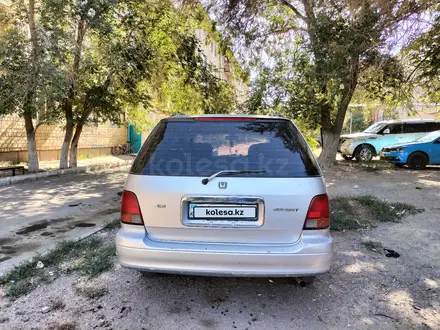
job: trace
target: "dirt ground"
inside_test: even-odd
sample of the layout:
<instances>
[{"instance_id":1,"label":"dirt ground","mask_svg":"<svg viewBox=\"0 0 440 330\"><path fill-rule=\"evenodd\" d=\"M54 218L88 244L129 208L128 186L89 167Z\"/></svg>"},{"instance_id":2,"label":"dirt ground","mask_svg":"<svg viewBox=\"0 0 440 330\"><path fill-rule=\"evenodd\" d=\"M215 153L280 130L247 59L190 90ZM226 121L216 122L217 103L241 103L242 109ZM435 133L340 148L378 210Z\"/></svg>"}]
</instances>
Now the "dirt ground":
<instances>
[{"instance_id":1,"label":"dirt ground","mask_svg":"<svg viewBox=\"0 0 440 330\"><path fill-rule=\"evenodd\" d=\"M291 284L285 279L214 278L165 275L145 275L115 265L114 269L86 282L77 275L63 275L50 284L41 286L27 296L12 301L4 297L0 299L0 329L254 329L440 329L440 202L440 169L432 168L425 171L415 172L403 169L377 171L371 168L355 168L340 166L335 170L325 174L330 195L354 195L371 194L390 201L411 203L425 212L403 218L401 223L381 224L375 229L347 232L334 232L336 253L331 271L317 279L314 285L304 288ZM383 254L370 251L361 244L365 239L373 239L400 253L400 258L388 258ZM79 293L77 287L82 287L84 292L98 290L103 296L91 298ZM113 232L103 234L113 239Z\"/></svg>"}]
</instances>

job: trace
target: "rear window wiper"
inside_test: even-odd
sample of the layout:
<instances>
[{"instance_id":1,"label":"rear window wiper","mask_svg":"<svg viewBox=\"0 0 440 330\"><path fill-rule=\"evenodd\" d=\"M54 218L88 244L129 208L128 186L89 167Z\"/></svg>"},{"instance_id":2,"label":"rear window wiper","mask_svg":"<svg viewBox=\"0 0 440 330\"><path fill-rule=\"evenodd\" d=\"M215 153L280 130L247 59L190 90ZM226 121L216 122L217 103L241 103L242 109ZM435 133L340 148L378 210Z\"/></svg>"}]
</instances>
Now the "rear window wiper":
<instances>
[{"instance_id":1,"label":"rear window wiper","mask_svg":"<svg viewBox=\"0 0 440 330\"><path fill-rule=\"evenodd\" d=\"M238 174L257 173L262 173L267 172L264 170L222 170L218 172L217 172L210 176L202 180L202 184L206 185L207 183L216 177L222 174Z\"/></svg>"}]
</instances>

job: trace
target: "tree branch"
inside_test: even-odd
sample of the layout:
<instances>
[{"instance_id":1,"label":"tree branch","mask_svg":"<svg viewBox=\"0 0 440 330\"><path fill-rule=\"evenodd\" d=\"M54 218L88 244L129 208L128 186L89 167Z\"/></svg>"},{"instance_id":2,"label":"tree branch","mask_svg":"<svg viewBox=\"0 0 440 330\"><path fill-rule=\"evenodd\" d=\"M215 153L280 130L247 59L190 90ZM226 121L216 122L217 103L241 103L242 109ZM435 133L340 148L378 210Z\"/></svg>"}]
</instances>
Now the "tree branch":
<instances>
[{"instance_id":1,"label":"tree branch","mask_svg":"<svg viewBox=\"0 0 440 330\"><path fill-rule=\"evenodd\" d=\"M310 21L315 19L315 15L313 11L313 6L310 0L304 0L302 1L303 3L306 15L305 19L306 21Z\"/></svg>"},{"instance_id":2,"label":"tree branch","mask_svg":"<svg viewBox=\"0 0 440 330\"><path fill-rule=\"evenodd\" d=\"M406 83L409 82L412 77L420 67L424 64L427 59L428 59L429 55L426 55L415 67L408 76L405 80Z\"/></svg>"},{"instance_id":3,"label":"tree branch","mask_svg":"<svg viewBox=\"0 0 440 330\"><path fill-rule=\"evenodd\" d=\"M308 19L308 18L301 14L298 9L291 4L291 3L286 0L280 0L281 4L285 5L287 7L293 11L296 15L304 21L306 22Z\"/></svg>"},{"instance_id":4,"label":"tree branch","mask_svg":"<svg viewBox=\"0 0 440 330\"><path fill-rule=\"evenodd\" d=\"M29 9L27 12L29 28L30 39L32 47L32 59L34 66L34 68L36 71L38 52L37 37L35 19L35 1L33 0L29 0Z\"/></svg>"},{"instance_id":5,"label":"tree branch","mask_svg":"<svg viewBox=\"0 0 440 330\"><path fill-rule=\"evenodd\" d=\"M299 31L307 33L308 31L308 30L302 27L291 27L285 26L287 27L282 27L278 29L271 30L270 32L266 34L266 37L268 37L272 34L284 34L293 31Z\"/></svg>"},{"instance_id":6,"label":"tree branch","mask_svg":"<svg viewBox=\"0 0 440 330\"><path fill-rule=\"evenodd\" d=\"M90 106L89 102L90 94L92 89L88 89L90 90L86 93L83 103L83 108L81 116L78 122L80 124L84 124L87 120L90 115L93 111L94 110L93 106ZM107 76L106 79L102 85L101 84L102 89L106 91L110 86L115 71L110 71Z\"/></svg>"},{"instance_id":7,"label":"tree branch","mask_svg":"<svg viewBox=\"0 0 440 330\"><path fill-rule=\"evenodd\" d=\"M37 130L37 129L45 123L41 121L40 121L35 125L34 132L35 134Z\"/></svg>"},{"instance_id":8,"label":"tree branch","mask_svg":"<svg viewBox=\"0 0 440 330\"><path fill-rule=\"evenodd\" d=\"M84 39L87 28L87 23L83 20L82 19L78 22L77 33L77 37L75 45L74 55L73 70L73 79L76 79L76 76L79 70L79 68L81 57L81 53Z\"/></svg>"},{"instance_id":9,"label":"tree branch","mask_svg":"<svg viewBox=\"0 0 440 330\"><path fill-rule=\"evenodd\" d=\"M345 95L339 104L338 110L334 124L334 132L340 132L342 128L345 117L346 111L351 100L354 92L356 88L358 82L359 72L359 58L357 57L352 60L350 77L349 78L348 84L346 84L344 89Z\"/></svg>"}]
</instances>

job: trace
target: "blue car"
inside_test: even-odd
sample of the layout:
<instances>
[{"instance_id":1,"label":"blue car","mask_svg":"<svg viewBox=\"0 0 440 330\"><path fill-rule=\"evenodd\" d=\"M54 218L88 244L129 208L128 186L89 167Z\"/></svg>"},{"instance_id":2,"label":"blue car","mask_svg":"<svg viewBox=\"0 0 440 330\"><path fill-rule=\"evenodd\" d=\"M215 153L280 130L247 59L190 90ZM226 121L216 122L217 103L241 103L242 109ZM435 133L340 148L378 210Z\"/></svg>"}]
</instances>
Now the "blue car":
<instances>
[{"instance_id":1,"label":"blue car","mask_svg":"<svg viewBox=\"0 0 440 330\"><path fill-rule=\"evenodd\" d=\"M381 159L395 164L397 166L402 167L405 165L412 169L423 169L428 165L440 165L440 131L435 131L413 142L409 143L397 144L389 146L383 148L380 154Z\"/></svg>"}]
</instances>

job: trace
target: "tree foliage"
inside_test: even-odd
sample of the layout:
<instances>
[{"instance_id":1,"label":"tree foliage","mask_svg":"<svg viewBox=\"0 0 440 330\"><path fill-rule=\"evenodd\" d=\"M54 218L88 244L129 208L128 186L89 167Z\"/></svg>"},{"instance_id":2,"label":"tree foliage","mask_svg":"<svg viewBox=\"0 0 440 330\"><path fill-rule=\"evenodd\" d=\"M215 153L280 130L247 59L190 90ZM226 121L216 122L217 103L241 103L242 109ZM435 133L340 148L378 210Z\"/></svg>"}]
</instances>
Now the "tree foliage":
<instances>
[{"instance_id":1,"label":"tree foliage","mask_svg":"<svg viewBox=\"0 0 440 330\"><path fill-rule=\"evenodd\" d=\"M58 114L54 111L57 106L57 102L63 95L66 82L64 75L59 71L48 53L41 55L37 63L32 63L28 39L17 29L13 28L7 30L5 34L0 36L0 115L15 113L21 116L26 112L31 112L33 116L38 117L39 124L52 122L58 119ZM30 104L26 104L28 92L31 88L35 90L35 94L34 101Z\"/></svg>"},{"instance_id":2,"label":"tree foliage","mask_svg":"<svg viewBox=\"0 0 440 330\"><path fill-rule=\"evenodd\" d=\"M387 97L387 92L382 86L390 86L390 90L401 81L401 69L395 70L398 66L397 58L392 56L394 47L399 47L395 42L396 29L405 38L410 38L411 33L402 30L402 23L423 13L434 2L409 0L401 1L372 1L362 0L340 1L282 0L276 1L227 0L215 2L212 9L221 18L227 31L240 43L247 57L252 58L257 70L260 74L254 83L255 88L249 104L251 111L263 111L269 107L279 108L286 117L304 119L311 127L322 126L323 132L324 148L320 158L321 165L331 166L335 158L337 144L348 106L359 83L363 83L365 89L379 97ZM372 82L367 75L374 75L376 79Z\"/></svg>"},{"instance_id":3,"label":"tree foliage","mask_svg":"<svg viewBox=\"0 0 440 330\"><path fill-rule=\"evenodd\" d=\"M409 56L411 60L412 68L408 76L408 80L414 81L417 85L421 87L429 102L440 103L440 5L437 5L431 14L433 18L433 24L430 25L429 29L406 48L405 51Z\"/></svg>"},{"instance_id":4,"label":"tree foliage","mask_svg":"<svg viewBox=\"0 0 440 330\"><path fill-rule=\"evenodd\" d=\"M59 117L55 110L58 104L58 98L62 95L66 80L57 68L47 48L49 37L41 27L41 2L34 0L27 1L13 1L10 8L0 7L0 22L3 32L0 38L0 114L16 113L24 119L27 140L29 172L38 172L39 164L35 136L36 130L40 124L55 121ZM35 119L39 120L36 124Z\"/></svg>"},{"instance_id":5,"label":"tree foliage","mask_svg":"<svg viewBox=\"0 0 440 330\"><path fill-rule=\"evenodd\" d=\"M62 122L65 127L65 136L61 153L60 168L67 167L68 152L70 147L70 167L76 167L77 151L82 129L86 123L111 121L121 125L126 118L142 129L148 120L148 113L152 108L164 112L214 113L218 112L225 113L233 111L236 106L236 96L234 88L218 78L212 67L205 62L199 50L199 42L195 37L195 30L201 26L201 20L191 8L183 7L170 0L140 0L117 1L89 0L38 0L35 10L37 36L34 38L26 33L30 25L26 14L28 10L23 1L15 0L11 8L1 19L8 30L0 42L0 72L1 76L0 95L0 108L2 113L27 113L29 118L44 118L44 123ZM29 87L32 87L32 104L26 107ZM198 6L196 13L201 13Z\"/></svg>"}]
</instances>

